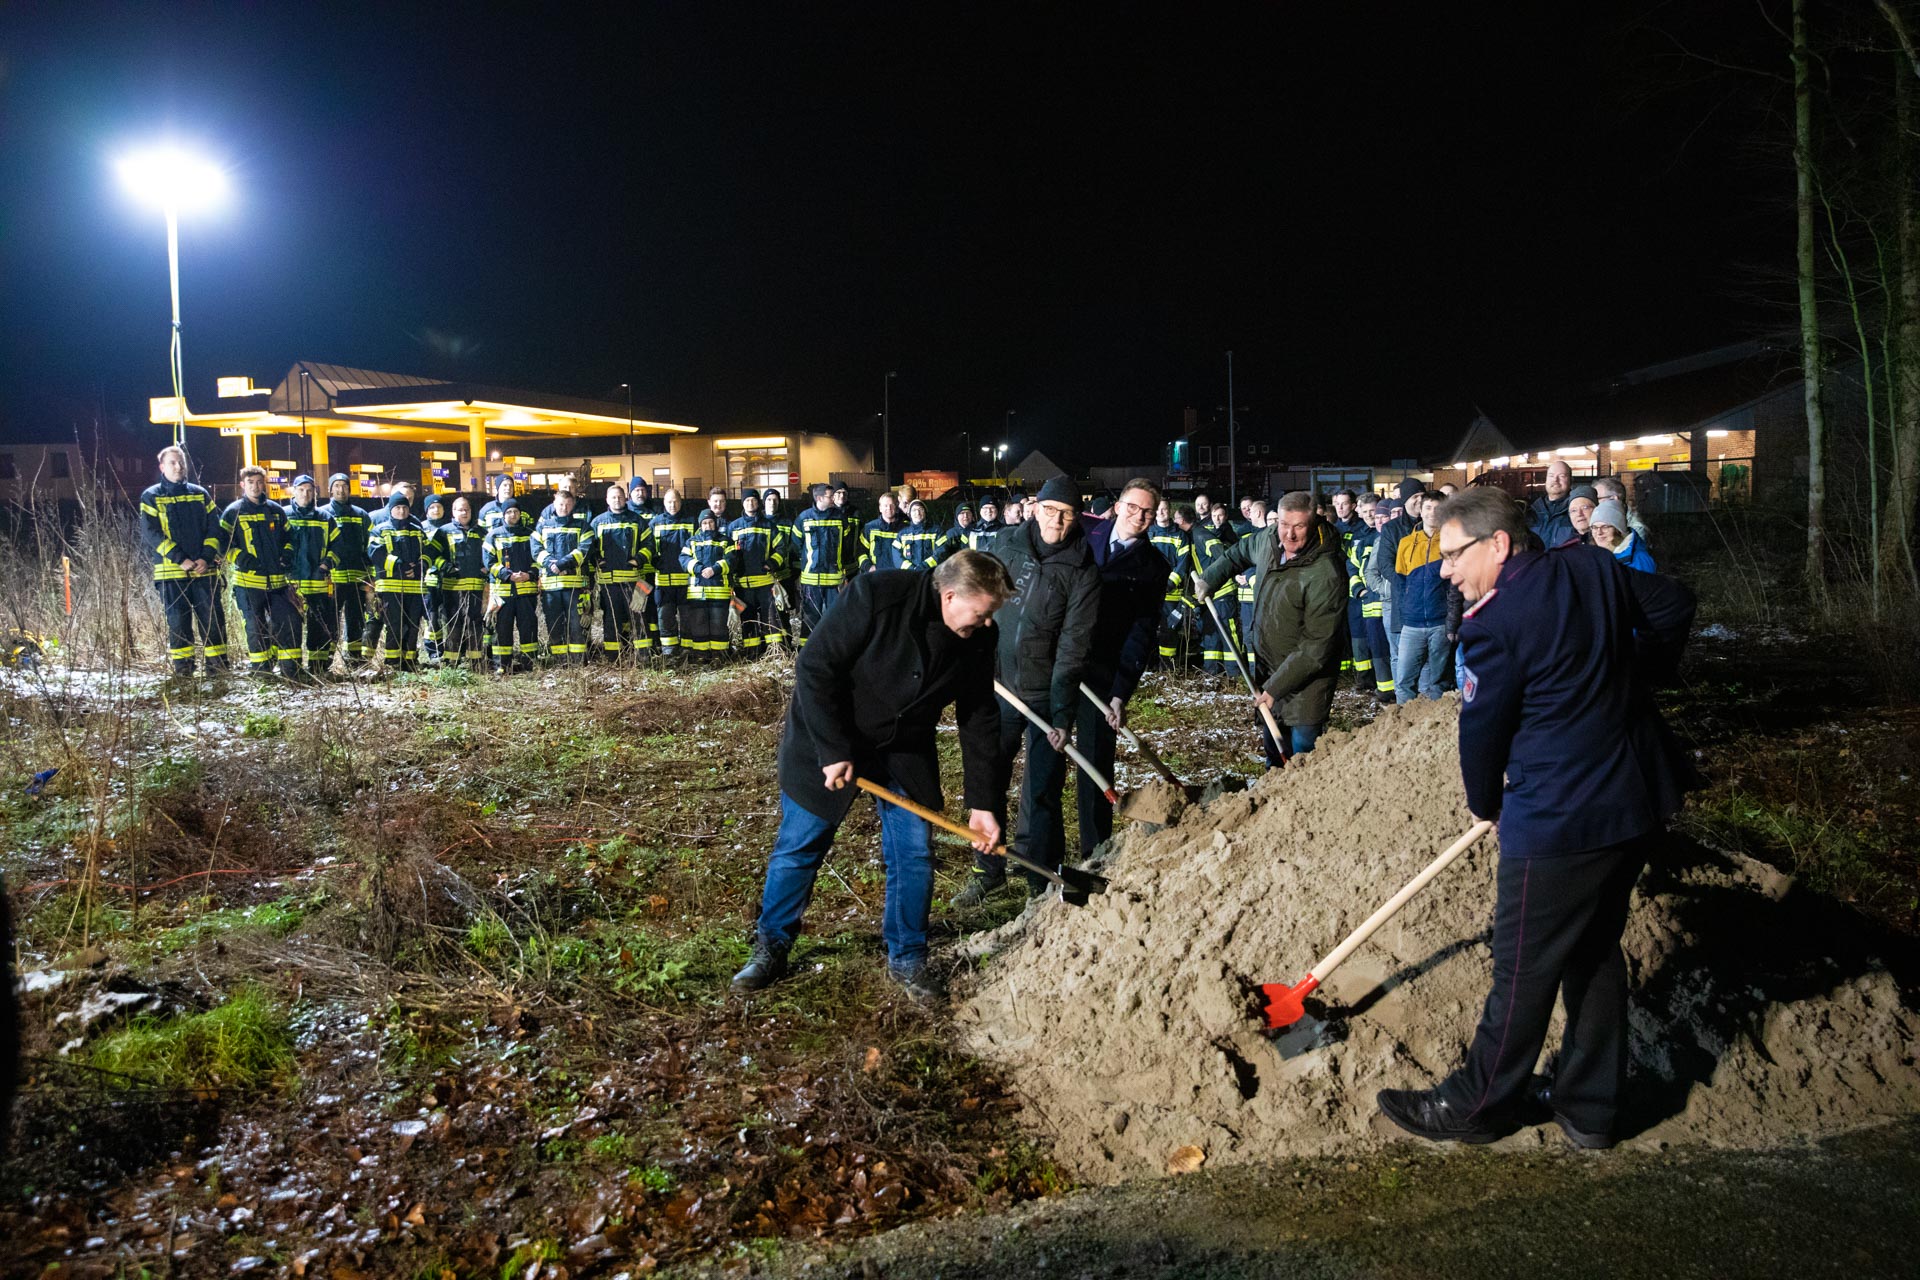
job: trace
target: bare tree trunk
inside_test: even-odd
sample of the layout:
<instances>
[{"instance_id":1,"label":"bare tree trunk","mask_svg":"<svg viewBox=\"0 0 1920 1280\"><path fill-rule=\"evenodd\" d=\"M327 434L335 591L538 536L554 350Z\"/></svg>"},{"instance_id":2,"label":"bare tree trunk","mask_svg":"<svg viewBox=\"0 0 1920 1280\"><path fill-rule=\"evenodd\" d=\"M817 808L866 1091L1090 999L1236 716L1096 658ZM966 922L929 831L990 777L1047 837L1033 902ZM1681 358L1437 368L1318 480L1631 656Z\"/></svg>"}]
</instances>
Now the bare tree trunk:
<instances>
[{"instance_id":1,"label":"bare tree trunk","mask_svg":"<svg viewBox=\"0 0 1920 1280\"><path fill-rule=\"evenodd\" d=\"M1825 429L1823 409L1821 345L1815 281L1815 237L1813 199L1811 63L1804 13L1805 0L1792 0L1792 58L1795 106L1796 252L1805 408L1808 430L1808 518L1805 574L1810 597L1817 603L1824 597L1826 584L1825 471Z\"/></svg>"},{"instance_id":2,"label":"bare tree trunk","mask_svg":"<svg viewBox=\"0 0 1920 1280\"><path fill-rule=\"evenodd\" d=\"M1912 155L1914 147L1911 64L1895 60L1895 110L1896 132L1895 188L1896 248L1898 267L1896 338L1898 357L1898 396L1889 418L1889 480L1886 519L1879 531L1879 559L1891 575L1905 574L1910 585L1916 586L1912 544L1916 486L1920 486L1920 224L1916 224Z\"/></svg>"}]
</instances>

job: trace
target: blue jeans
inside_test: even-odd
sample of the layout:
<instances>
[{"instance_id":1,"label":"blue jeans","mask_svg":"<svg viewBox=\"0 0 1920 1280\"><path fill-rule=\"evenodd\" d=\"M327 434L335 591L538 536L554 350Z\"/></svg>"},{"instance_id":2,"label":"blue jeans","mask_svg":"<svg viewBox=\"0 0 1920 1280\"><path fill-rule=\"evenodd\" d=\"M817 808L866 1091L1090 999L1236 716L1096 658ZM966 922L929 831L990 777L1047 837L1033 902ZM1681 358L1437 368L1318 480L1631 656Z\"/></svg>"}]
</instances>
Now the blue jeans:
<instances>
[{"instance_id":1,"label":"blue jeans","mask_svg":"<svg viewBox=\"0 0 1920 1280\"><path fill-rule=\"evenodd\" d=\"M1394 673L1397 702L1410 703L1418 696L1436 700L1441 696L1443 675L1448 665L1448 643L1445 625L1431 626L1403 626L1399 638Z\"/></svg>"},{"instance_id":2,"label":"blue jeans","mask_svg":"<svg viewBox=\"0 0 1920 1280\"><path fill-rule=\"evenodd\" d=\"M1312 725L1292 725L1280 724L1280 728L1288 737L1289 752L1292 756L1312 752L1325 723L1323 723ZM1271 734L1265 727L1264 719L1256 713L1256 720L1269 767L1280 767L1286 761Z\"/></svg>"},{"instance_id":3,"label":"blue jeans","mask_svg":"<svg viewBox=\"0 0 1920 1280\"><path fill-rule=\"evenodd\" d=\"M933 866L928 823L897 806L880 801L882 848L887 874L882 932L891 969L908 972L924 963L927 951L927 930L933 891ZM775 945L789 946L797 935L820 865L832 844L838 826L806 810L783 792L781 796L781 823L770 858L757 927L757 937Z\"/></svg>"}]
</instances>

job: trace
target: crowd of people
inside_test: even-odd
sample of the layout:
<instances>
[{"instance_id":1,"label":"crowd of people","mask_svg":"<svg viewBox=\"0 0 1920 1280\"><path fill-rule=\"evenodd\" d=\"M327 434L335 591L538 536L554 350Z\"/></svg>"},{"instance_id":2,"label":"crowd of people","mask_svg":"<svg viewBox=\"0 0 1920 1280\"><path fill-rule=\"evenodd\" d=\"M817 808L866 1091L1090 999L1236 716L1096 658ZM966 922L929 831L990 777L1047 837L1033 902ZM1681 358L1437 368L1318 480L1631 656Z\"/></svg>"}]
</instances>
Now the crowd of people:
<instances>
[{"instance_id":1,"label":"crowd of people","mask_svg":"<svg viewBox=\"0 0 1920 1280\"><path fill-rule=\"evenodd\" d=\"M192 672L197 638L210 668L227 659L216 581L229 580L254 671L308 679L330 668L336 647L406 669L425 653L496 668L584 660L596 615L601 653L709 658L792 643L800 653L778 760L782 808L748 960L731 985L747 995L783 978L821 866L859 788L879 792L886 893L882 930L890 973L917 999L940 994L926 958L934 876L928 816L943 810L936 732L954 708L975 864L953 907L972 908L1007 882L1008 851L1021 855L1029 894L1056 883L1067 852L1063 804L1071 739L1091 766L1074 775L1083 858L1111 834L1114 743L1143 674L1156 664L1243 675L1252 692L1270 765L1314 749L1344 675L1387 703L1461 690L1461 763L1472 814L1500 822L1502 852L1493 936L1496 979L1466 1061L1433 1089L1382 1091L1381 1111L1399 1127L1431 1140L1488 1142L1543 1107L1579 1146L1610 1145L1625 1079L1625 972L1618 945L1630 889L1692 777L1647 697L1656 646L1676 655L1693 617L1692 595L1662 576L1616 477L1577 486L1564 462L1548 469L1544 495L1525 506L1497 489L1402 482L1390 495L1297 492L1239 503L1239 518L1204 495L1174 506L1144 477L1085 512L1077 485L1053 479L1032 499L985 500L937 530L913 493L883 495L871 521L854 516L846 491L815 484L809 505L788 520L774 491L747 496L731 521L721 489L691 514L670 488L654 510L645 482L608 487L605 511L589 519L568 487L529 522L507 481L477 513L466 496L418 498L401 484L377 515L359 510L336 475L323 505L311 476L296 478L288 505L268 500L264 472L243 469L240 497L221 512L172 446L141 504L176 671ZM1575 1009L1554 1079L1531 1078L1558 993ZM1020 771L1017 828L1005 843L1015 771Z\"/></svg>"}]
</instances>

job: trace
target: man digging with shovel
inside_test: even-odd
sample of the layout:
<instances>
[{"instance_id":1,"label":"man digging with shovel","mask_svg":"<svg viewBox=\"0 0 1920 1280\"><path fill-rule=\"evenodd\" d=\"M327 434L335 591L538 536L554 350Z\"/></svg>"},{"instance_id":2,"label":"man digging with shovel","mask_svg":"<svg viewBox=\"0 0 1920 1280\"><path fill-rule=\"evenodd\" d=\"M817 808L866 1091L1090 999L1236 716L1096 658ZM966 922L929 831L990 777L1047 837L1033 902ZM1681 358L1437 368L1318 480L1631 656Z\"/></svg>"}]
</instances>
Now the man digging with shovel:
<instances>
[{"instance_id":1,"label":"man digging with shovel","mask_svg":"<svg viewBox=\"0 0 1920 1280\"><path fill-rule=\"evenodd\" d=\"M955 705L970 826L983 853L999 844L1001 827L993 812L1003 801L995 791L1001 715L994 690L995 612L1013 590L1006 569L991 556L964 548L930 572L885 569L854 578L802 648L778 760L782 817L770 858L751 959L731 980L735 993L755 992L783 976L821 863L856 797L855 780L878 784L930 810L942 809L935 727L947 705ZM887 877L883 930L890 973L918 1000L940 994L927 972L927 927L934 886L928 822L896 804L879 805Z\"/></svg>"}]
</instances>

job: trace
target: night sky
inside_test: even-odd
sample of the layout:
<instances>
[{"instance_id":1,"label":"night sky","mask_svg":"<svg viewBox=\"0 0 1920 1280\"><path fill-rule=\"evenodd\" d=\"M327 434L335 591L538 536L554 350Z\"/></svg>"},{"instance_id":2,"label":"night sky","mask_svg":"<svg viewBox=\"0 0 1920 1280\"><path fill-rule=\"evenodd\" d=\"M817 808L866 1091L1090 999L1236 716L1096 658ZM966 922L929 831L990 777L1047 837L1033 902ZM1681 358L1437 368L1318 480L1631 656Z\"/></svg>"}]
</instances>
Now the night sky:
<instances>
[{"instance_id":1,"label":"night sky","mask_svg":"<svg viewBox=\"0 0 1920 1280\"><path fill-rule=\"evenodd\" d=\"M165 131L200 142L228 166L236 199L181 231L189 396L204 409L219 373L276 378L296 357L598 396L629 380L646 411L713 429L864 430L893 369L895 468L953 464L963 428L986 442L1014 408L1011 447L1117 464L1155 459L1189 404L1208 414L1226 401L1224 351L1235 350L1236 400L1288 461L1372 461L1448 450L1480 402L1737 341L1776 319L1749 299L1752 268L1791 253L1790 178L1745 153L1766 125L1620 11L1594 5L1383 6L1276 3L1210 10L1082 7L1045 14L971 6L639 5L616 17L589 6L543 8L538 20L461 5L411 12L294 6L12 5L3 17L0 435L38 429L59 404L103 398L110 412L136 412L166 387L167 296L162 222L120 194L111 157Z\"/></svg>"}]
</instances>

